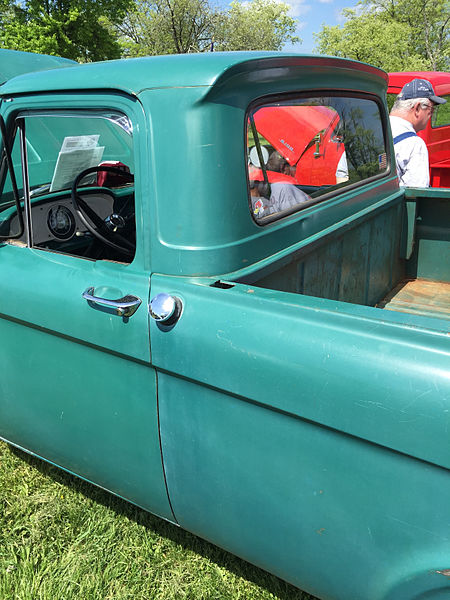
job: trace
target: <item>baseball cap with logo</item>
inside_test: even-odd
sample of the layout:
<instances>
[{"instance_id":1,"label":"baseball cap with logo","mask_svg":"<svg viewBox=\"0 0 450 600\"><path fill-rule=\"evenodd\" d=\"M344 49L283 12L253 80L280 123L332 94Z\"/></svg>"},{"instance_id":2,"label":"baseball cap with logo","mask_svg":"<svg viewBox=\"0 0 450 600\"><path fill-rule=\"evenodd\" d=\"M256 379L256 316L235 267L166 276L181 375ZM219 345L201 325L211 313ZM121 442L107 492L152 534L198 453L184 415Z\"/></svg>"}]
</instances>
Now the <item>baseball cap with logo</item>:
<instances>
[{"instance_id":1,"label":"baseball cap with logo","mask_svg":"<svg viewBox=\"0 0 450 600\"><path fill-rule=\"evenodd\" d=\"M433 88L430 82L424 79L413 79L413 80L404 85L398 97L399 100L403 100L419 98L429 98L433 102L437 104L442 104L447 101L443 98L436 96Z\"/></svg>"}]
</instances>

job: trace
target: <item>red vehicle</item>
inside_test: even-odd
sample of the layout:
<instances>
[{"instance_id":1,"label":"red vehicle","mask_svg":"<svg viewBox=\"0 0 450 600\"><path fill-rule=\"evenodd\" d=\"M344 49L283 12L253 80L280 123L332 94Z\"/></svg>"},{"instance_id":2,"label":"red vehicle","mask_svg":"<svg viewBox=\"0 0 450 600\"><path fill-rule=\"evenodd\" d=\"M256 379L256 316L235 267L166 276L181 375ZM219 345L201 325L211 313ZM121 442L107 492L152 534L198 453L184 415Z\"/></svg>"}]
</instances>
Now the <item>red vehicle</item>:
<instances>
[{"instance_id":1,"label":"red vehicle","mask_svg":"<svg viewBox=\"0 0 450 600\"><path fill-rule=\"evenodd\" d=\"M345 150L340 133L340 118L338 112L330 106L317 105L315 99L310 99L301 104L295 105L260 106L252 114L251 121L260 140L262 156L268 182L317 187L336 184L349 179L346 173L347 163L341 161ZM255 146L250 153L250 179L255 180L263 180L264 176ZM284 167L271 165L270 157L274 151L284 160ZM344 177L339 178L338 164L343 165ZM252 144L248 143L251 151Z\"/></svg>"},{"instance_id":2,"label":"red vehicle","mask_svg":"<svg viewBox=\"0 0 450 600\"><path fill-rule=\"evenodd\" d=\"M450 73L442 72L398 72L389 74L388 93L388 107L392 106L396 96L405 84L415 78L426 79L431 83L436 94L447 99L447 103L437 107L426 128L417 134L424 140L428 147L430 163L430 187L450 187Z\"/></svg>"}]
</instances>

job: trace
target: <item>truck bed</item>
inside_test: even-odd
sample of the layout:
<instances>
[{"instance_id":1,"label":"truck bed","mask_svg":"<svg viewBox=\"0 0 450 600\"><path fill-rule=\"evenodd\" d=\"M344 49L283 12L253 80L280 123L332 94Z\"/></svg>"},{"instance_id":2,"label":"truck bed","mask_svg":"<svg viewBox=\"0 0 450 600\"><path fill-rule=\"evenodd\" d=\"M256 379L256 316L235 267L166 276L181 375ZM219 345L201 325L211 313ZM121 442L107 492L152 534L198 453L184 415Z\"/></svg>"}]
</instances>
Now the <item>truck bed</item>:
<instances>
[{"instance_id":1,"label":"truck bed","mask_svg":"<svg viewBox=\"0 0 450 600\"><path fill-rule=\"evenodd\" d=\"M405 280L399 283L378 305L379 308L383 308L390 310L435 317L450 320L450 283L420 279L413 280Z\"/></svg>"},{"instance_id":2,"label":"truck bed","mask_svg":"<svg viewBox=\"0 0 450 600\"><path fill-rule=\"evenodd\" d=\"M244 282L262 287L401 312L421 316L450 320L450 204L439 189L408 189L404 198L398 196L388 203L333 231L326 231L281 260L275 261L266 269L257 270Z\"/></svg>"}]
</instances>

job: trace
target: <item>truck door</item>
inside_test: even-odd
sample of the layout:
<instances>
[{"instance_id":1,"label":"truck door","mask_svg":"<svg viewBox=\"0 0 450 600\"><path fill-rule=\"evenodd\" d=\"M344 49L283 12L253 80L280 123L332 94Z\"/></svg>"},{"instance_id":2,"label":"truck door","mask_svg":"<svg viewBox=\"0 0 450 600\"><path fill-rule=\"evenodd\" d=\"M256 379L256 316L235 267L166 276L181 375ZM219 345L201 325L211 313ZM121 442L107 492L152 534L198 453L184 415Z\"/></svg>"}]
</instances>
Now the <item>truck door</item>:
<instances>
[{"instance_id":1,"label":"truck door","mask_svg":"<svg viewBox=\"0 0 450 600\"><path fill-rule=\"evenodd\" d=\"M78 95L13 98L2 104L25 225L24 233L17 238L18 216L12 197L12 180L2 160L0 208L0 233L4 241L0 246L1 275L0 318L2 381L0 392L0 437L168 519L174 520L166 494L158 435L155 373L150 364L148 314L149 277L143 238L134 225L145 220L142 199L147 194L141 174L145 148L145 133L139 138L137 131L145 132L144 114L138 102L126 96Z\"/></svg>"}]
</instances>

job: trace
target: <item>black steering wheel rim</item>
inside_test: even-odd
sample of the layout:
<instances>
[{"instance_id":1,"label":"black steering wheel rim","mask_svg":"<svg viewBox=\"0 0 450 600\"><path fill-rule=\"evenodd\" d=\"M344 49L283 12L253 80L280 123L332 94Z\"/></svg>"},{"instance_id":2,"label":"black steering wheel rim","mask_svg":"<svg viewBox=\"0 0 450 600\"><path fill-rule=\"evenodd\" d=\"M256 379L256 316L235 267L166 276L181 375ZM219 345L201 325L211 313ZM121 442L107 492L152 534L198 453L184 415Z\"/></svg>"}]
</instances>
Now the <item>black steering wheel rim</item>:
<instances>
[{"instance_id":1,"label":"black steering wheel rim","mask_svg":"<svg viewBox=\"0 0 450 600\"><path fill-rule=\"evenodd\" d=\"M96 172L103 171L119 174L129 178L130 182L134 181L134 176L118 167L106 166L98 165L84 170L79 173L72 184L71 193L71 198L73 206L79 218L91 234L103 243L116 250L127 255L134 255L135 251L135 245L130 242L118 233L108 229L103 219L96 214L95 212L81 197L78 192L78 186L81 180L88 175ZM112 190L101 187L102 192L110 195L115 201L116 197Z\"/></svg>"}]
</instances>

